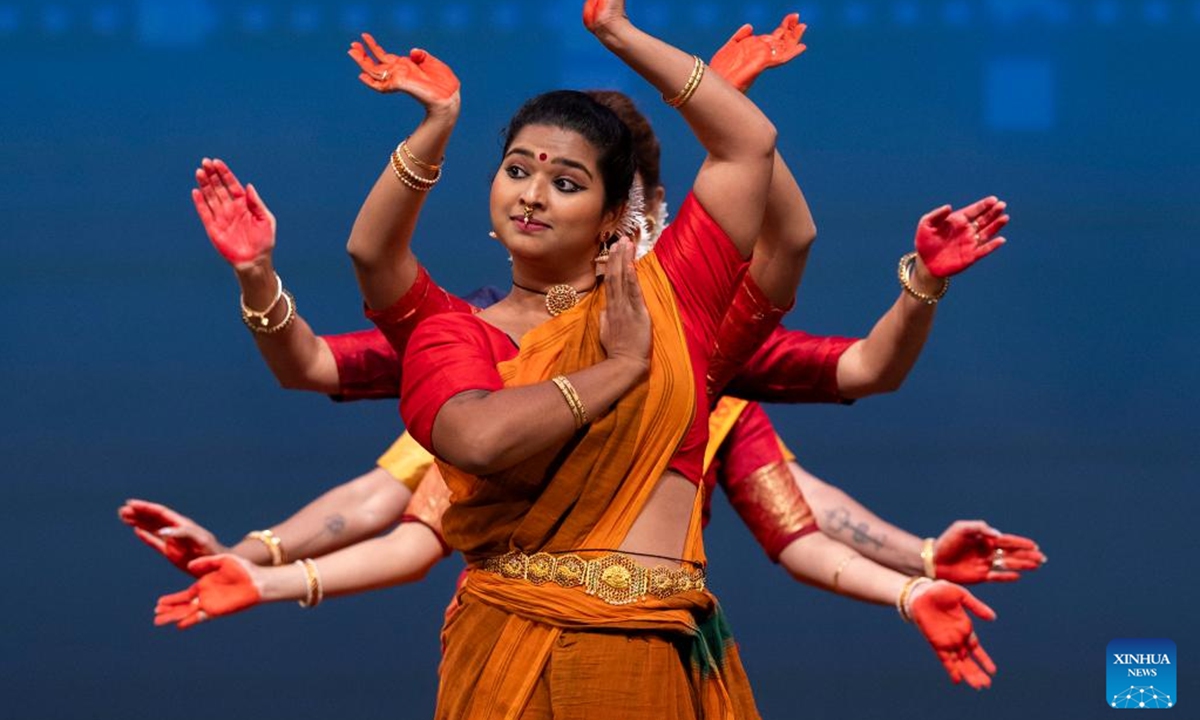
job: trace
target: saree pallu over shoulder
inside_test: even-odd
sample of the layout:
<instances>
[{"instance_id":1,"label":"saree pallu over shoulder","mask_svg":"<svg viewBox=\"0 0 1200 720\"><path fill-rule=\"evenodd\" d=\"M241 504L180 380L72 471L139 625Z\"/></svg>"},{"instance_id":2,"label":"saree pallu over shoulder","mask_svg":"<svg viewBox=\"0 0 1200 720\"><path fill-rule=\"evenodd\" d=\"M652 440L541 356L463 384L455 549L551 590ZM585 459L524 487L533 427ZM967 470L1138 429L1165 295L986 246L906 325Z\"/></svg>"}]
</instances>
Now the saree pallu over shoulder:
<instances>
[{"instance_id":1,"label":"saree pallu over shoulder","mask_svg":"<svg viewBox=\"0 0 1200 720\"><path fill-rule=\"evenodd\" d=\"M648 377L561 448L549 450L502 472L484 477L473 476L445 463L438 463L454 500L443 521L447 541L465 555L470 562L516 550L527 552L570 550L583 547L616 547L629 531L666 468L696 412L695 385L684 333L671 285L656 258L650 254L635 265L652 324L652 352ZM605 304L604 293L597 291L571 310L525 334L518 356L497 365L505 388L534 384L596 364L606 357L599 338L600 318Z\"/></svg>"},{"instance_id":2,"label":"saree pallu over shoulder","mask_svg":"<svg viewBox=\"0 0 1200 720\"><path fill-rule=\"evenodd\" d=\"M530 553L618 547L645 506L683 438L696 411L696 383L673 290L657 259L650 254L635 266L653 325L650 376L562 448L530 459L503 473L479 478L439 462L454 500L442 523L448 541L475 563L460 594L460 606L445 628L445 651L436 718L449 720L522 719L556 648L568 632L573 642L585 642L610 632L679 638L689 657L666 653L642 672L648 690L641 699L660 699L654 678L661 673L686 674L686 703L669 703L671 715L650 712L655 718L758 718L741 663L712 594L695 589L665 597L612 606L580 589L515 580L482 570L479 561L512 551ZM595 364L605 357L599 338L599 321L604 304L603 293L594 293L578 306L525 335L518 357L497 365L506 388L536 383ZM639 718L637 698L621 700L606 708L603 691L582 717ZM684 558L703 563L698 496ZM620 657L598 672L619 672Z\"/></svg>"}]
</instances>

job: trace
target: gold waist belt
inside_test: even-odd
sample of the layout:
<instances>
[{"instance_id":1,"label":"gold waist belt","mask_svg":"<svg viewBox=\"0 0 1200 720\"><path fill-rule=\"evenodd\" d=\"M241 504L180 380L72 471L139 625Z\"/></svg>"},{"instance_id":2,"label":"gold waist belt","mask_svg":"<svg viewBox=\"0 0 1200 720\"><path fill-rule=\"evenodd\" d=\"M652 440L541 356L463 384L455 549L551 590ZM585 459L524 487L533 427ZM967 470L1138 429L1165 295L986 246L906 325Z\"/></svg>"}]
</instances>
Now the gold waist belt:
<instances>
[{"instance_id":1,"label":"gold waist belt","mask_svg":"<svg viewBox=\"0 0 1200 720\"><path fill-rule=\"evenodd\" d=\"M703 567L698 566L693 569L681 569L664 566L646 567L624 554L612 553L588 560L574 554L553 554L544 552L531 555L514 550L504 555L487 559L479 567L508 579L525 581L539 586L550 582L565 588L582 587L588 595L593 595L610 605L625 605L650 597L664 599L683 592L705 589L705 572Z\"/></svg>"}]
</instances>

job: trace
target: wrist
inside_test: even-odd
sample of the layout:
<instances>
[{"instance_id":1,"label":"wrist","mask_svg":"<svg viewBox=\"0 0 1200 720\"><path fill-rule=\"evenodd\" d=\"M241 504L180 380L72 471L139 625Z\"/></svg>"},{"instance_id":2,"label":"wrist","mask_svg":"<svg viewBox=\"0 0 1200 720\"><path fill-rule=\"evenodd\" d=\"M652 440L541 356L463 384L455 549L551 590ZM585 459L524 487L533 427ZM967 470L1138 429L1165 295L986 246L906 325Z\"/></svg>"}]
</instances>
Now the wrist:
<instances>
[{"instance_id":1,"label":"wrist","mask_svg":"<svg viewBox=\"0 0 1200 720\"><path fill-rule=\"evenodd\" d=\"M438 125L448 125L453 126L456 122L461 109L461 95L457 90L450 98L425 106L426 121Z\"/></svg>"},{"instance_id":2,"label":"wrist","mask_svg":"<svg viewBox=\"0 0 1200 720\"><path fill-rule=\"evenodd\" d=\"M940 291L944 283L944 279L933 274L928 268L918 253L911 276L911 282L916 288L924 293L932 295Z\"/></svg>"},{"instance_id":3,"label":"wrist","mask_svg":"<svg viewBox=\"0 0 1200 720\"><path fill-rule=\"evenodd\" d=\"M275 271L270 251L268 251L262 255L252 260L234 265L235 275L244 292L260 287L273 291L275 283Z\"/></svg>"},{"instance_id":4,"label":"wrist","mask_svg":"<svg viewBox=\"0 0 1200 720\"><path fill-rule=\"evenodd\" d=\"M649 358L642 358L626 355L613 355L608 358L608 361L614 363L618 370L620 377L627 379L631 386L645 379L649 372Z\"/></svg>"},{"instance_id":5,"label":"wrist","mask_svg":"<svg viewBox=\"0 0 1200 720\"><path fill-rule=\"evenodd\" d=\"M605 21L592 27L591 31L596 38L609 49L614 49L622 45L629 32L635 29L626 15Z\"/></svg>"},{"instance_id":6,"label":"wrist","mask_svg":"<svg viewBox=\"0 0 1200 720\"><path fill-rule=\"evenodd\" d=\"M263 602L275 602L291 600L300 600L306 598L307 580L304 570L292 565L271 568L253 569L249 572Z\"/></svg>"}]
</instances>

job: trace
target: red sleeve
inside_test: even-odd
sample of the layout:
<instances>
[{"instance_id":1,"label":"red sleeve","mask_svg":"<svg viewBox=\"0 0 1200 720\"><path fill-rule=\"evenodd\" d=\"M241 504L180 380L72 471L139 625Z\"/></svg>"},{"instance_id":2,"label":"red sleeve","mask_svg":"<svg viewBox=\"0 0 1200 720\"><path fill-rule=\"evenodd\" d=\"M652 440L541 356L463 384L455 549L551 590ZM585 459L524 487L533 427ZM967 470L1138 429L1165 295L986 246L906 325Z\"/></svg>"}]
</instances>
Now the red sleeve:
<instances>
[{"instance_id":1,"label":"red sleeve","mask_svg":"<svg viewBox=\"0 0 1200 720\"><path fill-rule=\"evenodd\" d=\"M497 340L498 331L489 330L488 326L473 315L462 313L443 313L424 320L412 333L405 355L401 389L400 411L407 430L427 450L434 452L431 441L432 426L440 409L449 399L462 392L470 390L496 391L504 386L495 364L505 358L501 353L515 354L516 349L507 338Z\"/></svg>"},{"instance_id":2,"label":"red sleeve","mask_svg":"<svg viewBox=\"0 0 1200 720\"><path fill-rule=\"evenodd\" d=\"M791 308L794 302L783 308L774 306L769 299L758 286L751 274L747 270L739 283L731 303L720 325L709 362L707 377L707 390L710 401L715 402L723 389L779 325L782 318Z\"/></svg>"},{"instance_id":3,"label":"red sleeve","mask_svg":"<svg viewBox=\"0 0 1200 720\"><path fill-rule=\"evenodd\" d=\"M776 329L725 388L724 393L735 397L762 402L785 403L852 403L840 395L837 383L837 365L842 354L858 340L854 338L810 335L801 331L789 331L782 327Z\"/></svg>"},{"instance_id":4,"label":"red sleeve","mask_svg":"<svg viewBox=\"0 0 1200 720\"><path fill-rule=\"evenodd\" d=\"M811 510L789 470L774 428L760 405L752 404L746 407L719 451L721 473L718 479L735 510L773 562L778 562L779 554L792 542L819 529Z\"/></svg>"},{"instance_id":5,"label":"red sleeve","mask_svg":"<svg viewBox=\"0 0 1200 720\"><path fill-rule=\"evenodd\" d=\"M678 215L665 229L654 250L673 287L688 335L699 341L706 349L711 347L720 323L730 305L736 284L747 264L726 233L708 214L693 194L689 193L680 208Z\"/></svg>"},{"instance_id":6,"label":"red sleeve","mask_svg":"<svg viewBox=\"0 0 1200 720\"><path fill-rule=\"evenodd\" d=\"M350 401L368 399L394 398L399 396L401 368L400 359L392 346L377 328L344 334L321 336L333 355L337 366L339 390L332 398L338 401Z\"/></svg>"},{"instance_id":7,"label":"red sleeve","mask_svg":"<svg viewBox=\"0 0 1200 720\"><path fill-rule=\"evenodd\" d=\"M403 357L407 343L414 330L421 321L433 315L448 312L474 313L474 307L437 285L423 266L419 266L417 278L410 289L388 308L378 311L365 308L364 314L379 330L396 351L397 357Z\"/></svg>"}]
</instances>

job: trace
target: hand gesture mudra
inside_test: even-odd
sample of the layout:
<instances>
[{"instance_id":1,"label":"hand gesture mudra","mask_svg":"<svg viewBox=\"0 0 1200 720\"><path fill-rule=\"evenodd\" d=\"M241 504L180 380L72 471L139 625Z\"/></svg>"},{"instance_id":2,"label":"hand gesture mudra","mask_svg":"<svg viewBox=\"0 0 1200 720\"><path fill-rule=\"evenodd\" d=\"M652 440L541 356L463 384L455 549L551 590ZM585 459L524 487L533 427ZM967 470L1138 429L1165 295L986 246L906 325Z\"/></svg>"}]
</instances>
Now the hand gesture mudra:
<instances>
[{"instance_id":1,"label":"hand gesture mudra","mask_svg":"<svg viewBox=\"0 0 1200 720\"><path fill-rule=\"evenodd\" d=\"M959 210L954 210L948 205L939 208L922 217L918 226L915 243L916 249L925 265L934 276L944 278L960 273L980 259L993 252L1005 243L1005 238L996 236L1011 219L1005 212L1006 204L995 197L988 197Z\"/></svg>"},{"instance_id":2,"label":"hand gesture mudra","mask_svg":"<svg viewBox=\"0 0 1200 720\"><path fill-rule=\"evenodd\" d=\"M996 615L993 610L962 587L945 581L938 581L915 590L910 613L913 622L932 647L954 683L964 681L975 689L989 688L997 667L979 643L968 610L983 620L994 620Z\"/></svg>"},{"instance_id":3,"label":"hand gesture mudra","mask_svg":"<svg viewBox=\"0 0 1200 720\"><path fill-rule=\"evenodd\" d=\"M276 221L259 196L252 183L244 188L226 164L218 159L212 160L205 158L196 172L197 188L191 191L193 202L210 240L219 253L236 269L244 269L269 256L275 244Z\"/></svg>"},{"instance_id":4,"label":"hand gesture mudra","mask_svg":"<svg viewBox=\"0 0 1200 720\"><path fill-rule=\"evenodd\" d=\"M259 585L254 578L257 568L247 561L234 555L218 555L194 560L188 565L188 571L200 578L192 586L183 591L160 597L156 605L154 622L156 626L176 624L179 629L184 629L212 618L235 613L261 603L262 594Z\"/></svg>"},{"instance_id":5,"label":"hand gesture mudra","mask_svg":"<svg viewBox=\"0 0 1200 720\"><path fill-rule=\"evenodd\" d=\"M778 27L771 34L755 36L751 24L743 25L713 56L709 64L711 69L740 91L745 92L765 69L783 65L806 51L806 46L800 42L807 26L799 22L799 15L794 13L786 16Z\"/></svg>"},{"instance_id":6,"label":"hand gesture mudra","mask_svg":"<svg viewBox=\"0 0 1200 720\"><path fill-rule=\"evenodd\" d=\"M369 33L362 33L363 42L352 42L348 54L359 66L362 71L358 78L366 85L380 93L403 92L413 97L429 110L443 105L457 103L459 98L460 82L448 66L424 50L413 48L407 56L392 54L383 49Z\"/></svg>"},{"instance_id":7,"label":"hand gesture mudra","mask_svg":"<svg viewBox=\"0 0 1200 720\"><path fill-rule=\"evenodd\" d=\"M611 247L605 269L604 284L606 304L600 320L600 340L609 358L618 357L648 364L651 342L651 323L634 265L635 246L628 237L621 239Z\"/></svg>"},{"instance_id":8,"label":"hand gesture mudra","mask_svg":"<svg viewBox=\"0 0 1200 720\"><path fill-rule=\"evenodd\" d=\"M1046 558L1033 540L1021 536L1004 534L982 521L956 521L934 542L934 559L937 578L961 584L985 582L1010 582L1020 579L1020 572L1038 569Z\"/></svg>"},{"instance_id":9,"label":"hand gesture mudra","mask_svg":"<svg viewBox=\"0 0 1200 720\"><path fill-rule=\"evenodd\" d=\"M178 513L166 506L138 499L130 499L117 511L121 520L133 528L135 535L144 543L161 554L180 570L191 573L188 563L201 557L227 552L227 548L221 544L211 532L191 519Z\"/></svg>"}]
</instances>

